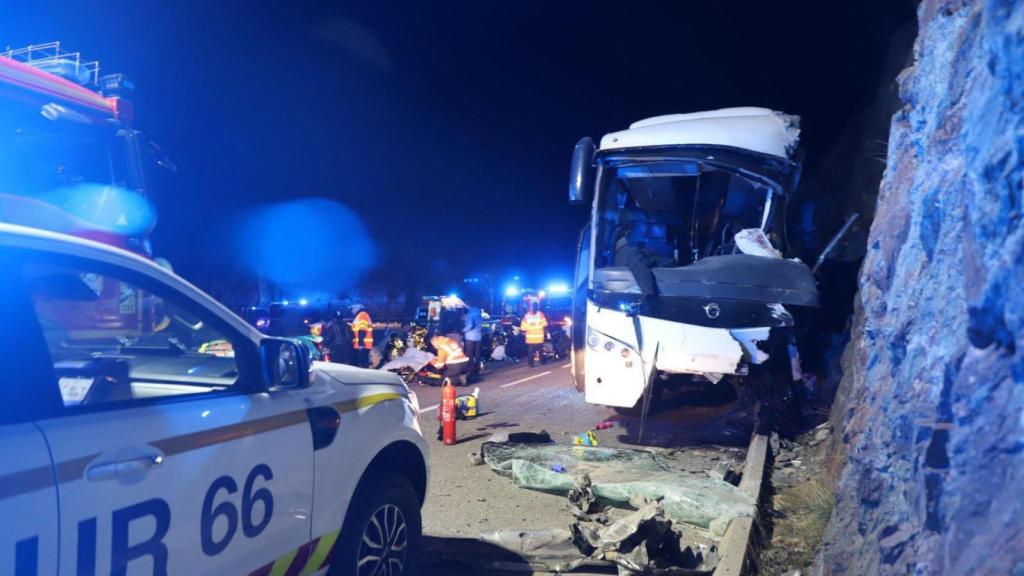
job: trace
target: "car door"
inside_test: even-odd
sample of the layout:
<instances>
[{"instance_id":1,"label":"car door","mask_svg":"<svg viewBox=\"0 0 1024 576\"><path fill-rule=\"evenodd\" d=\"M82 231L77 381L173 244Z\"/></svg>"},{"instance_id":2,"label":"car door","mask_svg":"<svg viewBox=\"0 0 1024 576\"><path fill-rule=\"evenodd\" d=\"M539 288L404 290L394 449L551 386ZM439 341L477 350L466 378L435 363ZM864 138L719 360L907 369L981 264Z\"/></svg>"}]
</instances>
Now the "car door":
<instances>
[{"instance_id":1,"label":"car door","mask_svg":"<svg viewBox=\"0 0 1024 576\"><path fill-rule=\"evenodd\" d=\"M33 423L0 425L0 435L5 447L0 453L0 517L5 519L0 525L0 574L11 574L18 576L57 575L58 532L57 527L57 492L50 459L43 436Z\"/></svg>"},{"instance_id":2,"label":"car door","mask_svg":"<svg viewBox=\"0 0 1024 576\"><path fill-rule=\"evenodd\" d=\"M53 414L61 405L42 334L35 319L27 293L17 275L16 263L8 253L0 252L0 319L0 397L0 520L0 574L20 576L56 576L59 544L57 488L51 458L43 434L33 421Z\"/></svg>"},{"instance_id":3,"label":"car door","mask_svg":"<svg viewBox=\"0 0 1024 576\"><path fill-rule=\"evenodd\" d=\"M311 433L302 401L293 390L266 390L257 345L210 308L148 276L89 259L37 255L27 261L22 271L49 350L63 402L60 416L39 421L55 460L60 502L60 574L80 576L98 574L236 574L303 561L309 534L313 463Z\"/></svg>"}]
</instances>

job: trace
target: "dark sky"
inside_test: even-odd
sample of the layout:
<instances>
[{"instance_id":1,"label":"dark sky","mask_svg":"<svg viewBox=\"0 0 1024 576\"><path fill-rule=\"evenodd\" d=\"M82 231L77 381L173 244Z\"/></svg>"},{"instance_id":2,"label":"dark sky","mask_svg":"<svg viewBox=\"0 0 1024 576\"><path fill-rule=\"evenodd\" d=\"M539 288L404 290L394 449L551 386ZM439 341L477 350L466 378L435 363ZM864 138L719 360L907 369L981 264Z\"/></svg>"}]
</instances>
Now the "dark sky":
<instances>
[{"instance_id":1,"label":"dark sky","mask_svg":"<svg viewBox=\"0 0 1024 576\"><path fill-rule=\"evenodd\" d=\"M0 29L0 44L15 46L57 39L100 60L105 72L126 72L136 82L137 125L171 154L181 170L157 178L154 193L160 220L155 236L157 252L169 256L184 273L206 271L230 256L224 236L237 214L262 202L313 196L335 198L361 215L379 248L378 266L432 263L434 273L454 279L471 270L522 271L539 276L568 271L585 211L565 203L569 155L579 136L600 136L646 116L743 105L765 106L801 115L809 170L875 93L893 31L913 17L913 3L899 0L756 2L297 2L123 1L92 0L87 2L8 2ZM311 246L302 229L295 229L296 247Z\"/></svg>"}]
</instances>

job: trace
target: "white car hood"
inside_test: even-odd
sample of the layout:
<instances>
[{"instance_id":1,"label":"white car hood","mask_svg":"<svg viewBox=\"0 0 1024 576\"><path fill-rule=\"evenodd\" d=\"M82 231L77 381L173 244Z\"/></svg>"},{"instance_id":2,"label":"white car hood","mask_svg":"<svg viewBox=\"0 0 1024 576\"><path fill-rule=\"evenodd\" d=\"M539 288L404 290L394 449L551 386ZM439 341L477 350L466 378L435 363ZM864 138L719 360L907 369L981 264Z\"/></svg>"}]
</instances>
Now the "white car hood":
<instances>
[{"instance_id":1,"label":"white car hood","mask_svg":"<svg viewBox=\"0 0 1024 576\"><path fill-rule=\"evenodd\" d=\"M385 371L365 369L342 364L323 362L313 362L311 370L314 377L321 374L339 383L346 385L389 385L405 387L403 382L397 374Z\"/></svg>"}]
</instances>

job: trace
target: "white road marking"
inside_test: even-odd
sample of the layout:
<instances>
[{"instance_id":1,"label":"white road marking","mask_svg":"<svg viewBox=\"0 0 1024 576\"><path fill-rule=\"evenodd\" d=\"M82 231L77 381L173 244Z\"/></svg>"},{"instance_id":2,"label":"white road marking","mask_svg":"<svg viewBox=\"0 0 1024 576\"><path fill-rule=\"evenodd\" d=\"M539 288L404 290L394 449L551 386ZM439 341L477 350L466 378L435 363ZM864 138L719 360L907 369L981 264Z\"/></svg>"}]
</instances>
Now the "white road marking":
<instances>
[{"instance_id":1,"label":"white road marking","mask_svg":"<svg viewBox=\"0 0 1024 576\"><path fill-rule=\"evenodd\" d=\"M420 409L419 414L423 414L426 413L431 412L439 408L439 404L436 404L429 407Z\"/></svg>"},{"instance_id":2,"label":"white road marking","mask_svg":"<svg viewBox=\"0 0 1024 576\"><path fill-rule=\"evenodd\" d=\"M567 363L560 367L563 368L567 368L571 367L571 363Z\"/></svg>"},{"instance_id":3,"label":"white road marking","mask_svg":"<svg viewBox=\"0 0 1024 576\"><path fill-rule=\"evenodd\" d=\"M539 378L548 375L552 373L552 371L547 371L542 373L533 375L528 377L505 384L498 387L503 388L512 386Z\"/></svg>"}]
</instances>

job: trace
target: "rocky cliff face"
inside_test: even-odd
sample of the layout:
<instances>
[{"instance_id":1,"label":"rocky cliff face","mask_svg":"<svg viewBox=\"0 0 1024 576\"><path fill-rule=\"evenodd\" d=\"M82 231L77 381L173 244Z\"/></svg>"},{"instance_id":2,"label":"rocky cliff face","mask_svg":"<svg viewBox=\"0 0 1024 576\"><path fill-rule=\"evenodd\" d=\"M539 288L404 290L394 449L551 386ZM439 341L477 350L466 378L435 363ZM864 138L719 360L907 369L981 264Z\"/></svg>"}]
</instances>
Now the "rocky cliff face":
<instances>
[{"instance_id":1,"label":"rocky cliff face","mask_svg":"<svg viewBox=\"0 0 1024 576\"><path fill-rule=\"evenodd\" d=\"M1024 574L1024 221L1024 3L1011 0L924 0L918 8L919 34L915 47L915 64L899 77L903 108L893 117L885 174L861 272L855 326L844 360L846 370L834 418L841 423L840 448L846 463L837 486L837 503L818 562L818 572L835 574Z\"/></svg>"}]
</instances>

